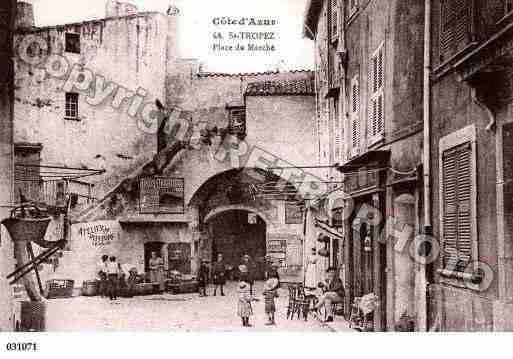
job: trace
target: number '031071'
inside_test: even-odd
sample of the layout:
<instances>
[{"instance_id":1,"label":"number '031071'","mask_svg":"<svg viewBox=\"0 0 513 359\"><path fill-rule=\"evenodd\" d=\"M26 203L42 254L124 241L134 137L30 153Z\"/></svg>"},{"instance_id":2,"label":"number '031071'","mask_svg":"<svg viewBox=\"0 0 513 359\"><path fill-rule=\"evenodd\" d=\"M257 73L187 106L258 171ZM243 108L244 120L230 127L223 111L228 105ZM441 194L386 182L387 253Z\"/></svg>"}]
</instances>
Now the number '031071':
<instances>
[{"instance_id":1,"label":"number '031071'","mask_svg":"<svg viewBox=\"0 0 513 359\"><path fill-rule=\"evenodd\" d=\"M7 343L6 346L6 350L9 351L37 351L38 348L36 343Z\"/></svg>"}]
</instances>

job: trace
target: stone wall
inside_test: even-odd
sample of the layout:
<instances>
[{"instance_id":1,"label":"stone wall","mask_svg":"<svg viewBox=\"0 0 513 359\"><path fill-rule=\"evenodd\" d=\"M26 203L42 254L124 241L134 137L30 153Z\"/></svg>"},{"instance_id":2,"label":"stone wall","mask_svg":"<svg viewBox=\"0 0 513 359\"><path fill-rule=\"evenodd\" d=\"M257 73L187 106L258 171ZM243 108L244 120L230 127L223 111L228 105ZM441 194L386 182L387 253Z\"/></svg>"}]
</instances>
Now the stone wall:
<instances>
[{"instance_id":1,"label":"stone wall","mask_svg":"<svg viewBox=\"0 0 513 359\"><path fill-rule=\"evenodd\" d=\"M50 52L62 54L71 68L77 64L92 72L91 87L86 91L79 91L78 86L69 86L79 94L79 121L65 120L65 80L67 75L60 79L48 76L37 66L28 65L17 55L16 62L15 126L15 141L22 142L42 143L43 149L41 156L42 163L46 164L75 167L104 168L107 172L103 176L89 179L98 183L97 190L100 195L115 184L128 171L152 157L156 151L156 136L141 125L140 117L129 114L129 108L134 98L130 96L118 106L119 101L125 90L144 94L143 106L139 107L139 114L147 103L154 107L154 98L165 99L166 55L169 41L174 41L167 33L173 18L157 13L140 13L135 15L67 25L34 29L29 31L18 31L15 43L20 44L32 35L46 43ZM80 54L64 52L65 34L70 32L81 35ZM94 99L99 100L99 90L110 82L118 85L104 101L97 105Z\"/></svg>"}]
</instances>

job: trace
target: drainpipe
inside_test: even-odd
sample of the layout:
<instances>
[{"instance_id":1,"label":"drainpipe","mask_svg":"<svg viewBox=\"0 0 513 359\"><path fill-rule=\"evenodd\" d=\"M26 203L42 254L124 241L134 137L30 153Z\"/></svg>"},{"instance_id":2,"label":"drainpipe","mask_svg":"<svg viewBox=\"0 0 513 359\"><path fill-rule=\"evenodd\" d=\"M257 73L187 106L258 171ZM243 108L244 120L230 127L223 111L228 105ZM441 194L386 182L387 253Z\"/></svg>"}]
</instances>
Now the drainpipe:
<instances>
[{"instance_id":1,"label":"drainpipe","mask_svg":"<svg viewBox=\"0 0 513 359\"><path fill-rule=\"evenodd\" d=\"M430 103L431 99L430 86L431 64L431 0L425 0L424 57L423 92L423 160L424 217L423 232L426 235L432 235L431 204L431 188L430 184L431 174L430 170L431 162L431 148L430 144L431 134L430 121L431 113ZM418 315L418 331L427 331L427 293L426 266L419 263L418 272L418 282L419 294L417 302L419 306Z\"/></svg>"}]
</instances>

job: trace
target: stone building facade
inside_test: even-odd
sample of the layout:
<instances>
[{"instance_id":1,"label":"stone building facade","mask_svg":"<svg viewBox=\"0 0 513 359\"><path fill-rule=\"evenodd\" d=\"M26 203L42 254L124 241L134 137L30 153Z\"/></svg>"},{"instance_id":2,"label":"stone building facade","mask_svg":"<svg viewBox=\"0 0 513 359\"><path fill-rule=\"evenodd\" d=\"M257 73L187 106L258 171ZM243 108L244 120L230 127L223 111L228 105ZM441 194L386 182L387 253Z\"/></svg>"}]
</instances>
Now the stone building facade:
<instances>
[{"instance_id":1,"label":"stone building facade","mask_svg":"<svg viewBox=\"0 0 513 359\"><path fill-rule=\"evenodd\" d=\"M511 219L510 179L511 163L511 85L512 1L464 1L458 2L434 0L432 4L432 112L432 135L431 139L434 234L440 240L441 254L433 269L434 280L430 287L430 327L439 330L462 330L467 331L512 330L512 250L509 239L512 228Z\"/></svg>"},{"instance_id":2,"label":"stone building facade","mask_svg":"<svg viewBox=\"0 0 513 359\"><path fill-rule=\"evenodd\" d=\"M348 315L353 299L373 292L380 300L374 316L374 330L394 330L401 316L406 315L413 319L418 330L425 327L425 295L422 301L424 281L421 269L413 261L406 246L399 251L395 249L397 231L406 234L406 243L410 244L415 235L421 233L422 183L418 174L422 164L422 103L423 27L424 1L391 1L369 0L364 1L312 0L308 2L305 20L305 36L315 41L317 71L318 125L320 136L320 163L333 167L327 175L331 183L326 195L311 207L312 229L310 239L312 246L319 245L318 239L328 238L327 247L338 252L329 262L339 266L346 288L346 310Z\"/></svg>"},{"instance_id":3,"label":"stone building facade","mask_svg":"<svg viewBox=\"0 0 513 359\"><path fill-rule=\"evenodd\" d=\"M265 254L270 254L279 266L284 280L302 281L303 222L301 216L301 197L293 193L290 198L264 194L266 186L287 183L278 175L265 172L269 158L296 165L316 162L314 117L313 74L309 71L227 74L202 72L198 60L180 58L177 41L178 12L158 13L142 13L117 1L108 1L106 19L41 28L34 27L30 6L19 4L23 11L18 20L16 69L16 102L15 139L25 161L67 168L103 169L104 173L68 185L86 192L94 184L93 202L84 202L73 211L70 244L57 260L45 266L41 279L74 278L76 286L95 277L97 263L102 254L115 255L124 264L146 272L149 254L154 251L163 257L167 269L194 275L201 259L211 259L222 252L233 267L238 266L241 254L250 254L261 270ZM63 58L70 67L69 78L55 75ZM57 217L46 236L59 239L59 222ZM295 146L292 135L300 138L304 147ZM275 90L256 91L269 85ZM294 206L284 205L288 199Z\"/></svg>"}]
</instances>

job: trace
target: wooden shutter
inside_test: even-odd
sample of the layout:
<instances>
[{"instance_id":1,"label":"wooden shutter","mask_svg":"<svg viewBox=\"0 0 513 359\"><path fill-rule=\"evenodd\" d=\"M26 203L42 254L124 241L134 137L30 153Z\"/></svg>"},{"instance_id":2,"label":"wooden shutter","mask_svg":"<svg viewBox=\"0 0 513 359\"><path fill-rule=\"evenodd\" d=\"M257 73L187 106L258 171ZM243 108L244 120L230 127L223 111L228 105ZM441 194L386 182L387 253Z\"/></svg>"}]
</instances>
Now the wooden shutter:
<instances>
[{"instance_id":1,"label":"wooden shutter","mask_svg":"<svg viewBox=\"0 0 513 359\"><path fill-rule=\"evenodd\" d=\"M369 107L369 135L374 138L374 137L382 135L384 131L384 47L382 44L373 55L370 60L369 67L369 74L370 94L371 92Z\"/></svg>"},{"instance_id":2,"label":"wooden shutter","mask_svg":"<svg viewBox=\"0 0 513 359\"><path fill-rule=\"evenodd\" d=\"M470 143L466 143L444 152L442 157L443 163L443 183L443 263L446 268L458 270L464 270L472 259L472 177L472 149Z\"/></svg>"},{"instance_id":3,"label":"wooden shutter","mask_svg":"<svg viewBox=\"0 0 513 359\"><path fill-rule=\"evenodd\" d=\"M440 37L440 57L441 61L447 60L448 58L467 46L472 40L472 16L473 12L471 0L444 0L441 2Z\"/></svg>"},{"instance_id":4,"label":"wooden shutter","mask_svg":"<svg viewBox=\"0 0 513 359\"><path fill-rule=\"evenodd\" d=\"M334 159L335 163L341 162L342 158L342 124L340 118L339 103L338 98L333 98L333 106L334 128Z\"/></svg>"},{"instance_id":5,"label":"wooden shutter","mask_svg":"<svg viewBox=\"0 0 513 359\"><path fill-rule=\"evenodd\" d=\"M352 155L358 152L357 151L360 146L360 133L359 112L360 102L359 85L359 81L358 76L355 76L351 83L351 139Z\"/></svg>"},{"instance_id":6,"label":"wooden shutter","mask_svg":"<svg viewBox=\"0 0 513 359\"><path fill-rule=\"evenodd\" d=\"M330 0L330 32L331 40L335 42L338 38L338 20L339 22L338 15L338 0Z\"/></svg>"}]
</instances>

